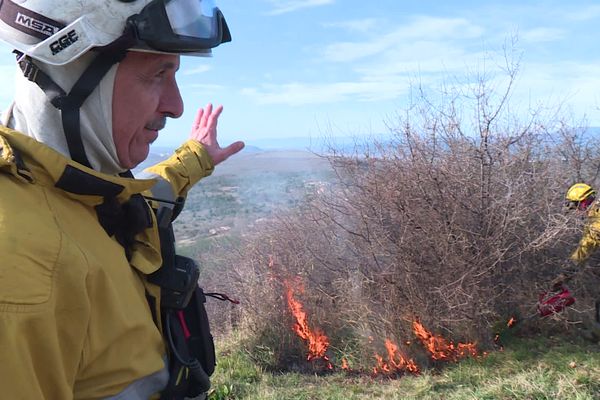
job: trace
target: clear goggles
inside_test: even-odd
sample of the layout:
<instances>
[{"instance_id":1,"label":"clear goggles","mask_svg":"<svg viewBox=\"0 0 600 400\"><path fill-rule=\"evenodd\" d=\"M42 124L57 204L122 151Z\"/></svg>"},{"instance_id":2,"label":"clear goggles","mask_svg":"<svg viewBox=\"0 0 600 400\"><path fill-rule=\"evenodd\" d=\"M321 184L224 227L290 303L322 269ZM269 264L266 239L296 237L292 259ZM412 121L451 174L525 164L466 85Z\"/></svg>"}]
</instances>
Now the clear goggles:
<instances>
[{"instance_id":1,"label":"clear goggles","mask_svg":"<svg viewBox=\"0 0 600 400\"><path fill-rule=\"evenodd\" d=\"M231 36L225 20L221 12L215 5L214 0L155 0L146 5L139 13L129 17L127 22L128 26L133 27L136 36L143 48L170 53L209 53L211 49L225 42L231 41Z\"/></svg>"}]
</instances>

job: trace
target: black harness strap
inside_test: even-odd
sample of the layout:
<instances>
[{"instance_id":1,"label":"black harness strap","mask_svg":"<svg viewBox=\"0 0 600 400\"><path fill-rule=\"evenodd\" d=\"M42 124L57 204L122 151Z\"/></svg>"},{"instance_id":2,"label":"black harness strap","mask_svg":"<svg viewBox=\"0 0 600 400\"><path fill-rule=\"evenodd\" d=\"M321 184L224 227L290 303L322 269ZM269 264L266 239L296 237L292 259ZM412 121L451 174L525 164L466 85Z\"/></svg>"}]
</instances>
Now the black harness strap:
<instances>
[{"instance_id":1,"label":"black harness strap","mask_svg":"<svg viewBox=\"0 0 600 400\"><path fill-rule=\"evenodd\" d=\"M87 195L107 197L115 197L124 190L124 186L104 180L70 165L67 165L55 185L58 188L68 192L80 195Z\"/></svg>"},{"instance_id":2,"label":"black harness strap","mask_svg":"<svg viewBox=\"0 0 600 400\"><path fill-rule=\"evenodd\" d=\"M152 218L150 209L141 194L135 194L127 201L123 203L118 203L117 196L123 190L123 186L107 181L68 165L55 185L56 187L71 193L82 195L92 195L104 197L104 202L95 207L99 222L109 236L114 236L121 246L125 249L125 254L129 260L131 256L131 247L134 242L135 235L152 226Z\"/></svg>"}]
</instances>

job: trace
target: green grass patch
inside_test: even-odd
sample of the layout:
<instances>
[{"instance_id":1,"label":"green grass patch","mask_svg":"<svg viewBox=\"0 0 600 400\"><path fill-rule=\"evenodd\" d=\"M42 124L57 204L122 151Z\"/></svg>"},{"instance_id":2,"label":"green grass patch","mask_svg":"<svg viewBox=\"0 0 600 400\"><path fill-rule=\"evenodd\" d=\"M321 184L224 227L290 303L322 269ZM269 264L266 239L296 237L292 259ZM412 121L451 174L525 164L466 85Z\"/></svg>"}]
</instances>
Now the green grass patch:
<instances>
[{"instance_id":1,"label":"green grass patch","mask_svg":"<svg viewBox=\"0 0 600 400\"><path fill-rule=\"evenodd\" d=\"M554 399L595 400L600 399L600 346L572 339L553 337L539 337L523 339L515 339L502 351L493 352L482 358L465 360L459 363L444 365L437 369L425 371L417 376L407 375L395 378L377 377L339 372L324 375L289 373L270 373L260 368L252 361L253 357L242 349L239 340L230 340L220 344L217 370L213 378L213 390L210 400L244 399L263 400L342 400L365 399L465 400L529 399L534 400Z\"/></svg>"}]
</instances>

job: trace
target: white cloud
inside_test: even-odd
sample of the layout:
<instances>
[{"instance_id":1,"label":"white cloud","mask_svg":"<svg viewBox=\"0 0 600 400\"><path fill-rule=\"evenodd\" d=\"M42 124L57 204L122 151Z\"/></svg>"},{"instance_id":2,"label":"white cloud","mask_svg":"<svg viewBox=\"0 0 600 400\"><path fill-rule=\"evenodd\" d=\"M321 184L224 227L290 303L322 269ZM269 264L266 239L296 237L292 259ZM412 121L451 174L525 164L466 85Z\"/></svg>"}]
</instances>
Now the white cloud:
<instances>
[{"instance_id":1,"label":"white cloud","mask_svg":"<svg viewBox=\"0 0 600 400\"><path fill-rule=\"evenodd\" d=\"M285 104L291 106L310 105L348 101L374 101L394 99L407 92L409 83L398 79L394 81L367 81L323 83L288 83L280 85L263 85L258 88L245 88L240 92L244 95L252 98L259 104Z\"/></svg>"},{"instance_id":2,"label":"white cloud","mask_svg":"<svg viewBox=\"0 0 600 400\"><path fill-rule=\"evenodd\" d=\"M199 93L204 95L209 94L213 94L217 93L222 92L225 90L225 86L221 85L214 84L210 84L194 83L196 84L191 84L186 86L186 88L190 89L195 93Z\"/></svg>"},{"instance_id":3,"label":"white cloud","mask_svg":"<svg viewBox=\"0 0 600 400\"><path fill-rule=\"evenodd\" d=\"M483 29L460 18L441 18L420 16L414 18L408 23L387 33L381 32L371 39L362 41L334 43L326 47L324 61L338 63L352 62L352 68L345 68L345 72L351 75L347 78L341 78L336 82L313 83L309 82L285 82L279 85L272 84L243 89L242 93L260 104L285 104L293 106L309 104L321 104L347 101L370 102L400 99L409 91L412 82L417 80L422 84L431 84L453 74L464 70L468 63L477 61L485 56L480 52L468 52L458 44L461 39L481 38ZM354 29L363 29L376 22L372 20L352 20L331 24L330 26Z\"/></svg>"},{"instance_id":4,"label":"white cloud","mask_svg":"<svg viewBox=\"0 0 600 400\"><path fill-rule=\"evenodd\" d=\"M600 65L594 65L591 59L579 63L576 58L561 62L558 57L544 61L536 57L545 57L546 42L562 41L570 35L571 21L592 14L600 15L600 6L587 8L581 15L562 11L564 19L556 20L556 10L547 10L549 17L536 21L502 18L490 13L473 14L463 18L450 18L431 16L412 16L403 21L394 21L394 26L386 30L385 21L374 18L352 19L322 24L326 28L342 28L354 33L356 40L331 43L322 48L319 67L324 67L325 76L334 76L334 82L289 81L278 84L263 84L243 89L241 93L259 104L273 105L278 104L293 106L328 104L345 101L349 108L351 102L372 102L371 107L378 101L401 101L416 82L426 87L434 88L445 82L469 83L479 73L485 75L491 86L497 85L500 91L504 84L502 68L504 60L503 45L512 38L510 28L519 27L515 49L507 45L507 53L514 51L517 61L522 50L524 55L517 78L513 100L524 105L546 104L550 107L563 103L568 104L580 115L586 112L595 125L600 125L599 93L600 85ZM506 15L511 16L514 10L506 9Z\"/></svg>"},{"instance_id":5,"label":"white cloud","mask_svg":"<svg viewBox=\"0 0 600 400\"><path fill-rule=\"evenodd\" d=\"M356 42L339 42L328 45L324 50L326 60L337 62L351 62L378 54L388 50L392 51L399 46L413 43L417 41L423 42L432 41L439 41L443 42L477 38L483 36L483 28L472 24L468 20L460 18L444 18L420 16L400 28L385 34L379 34L368 40Z\"/></svg>"},{"instance_id":6,"label":"white cloud","mask_svg":"<svg viewBox=\"0 0 600 400\"><path fill-rule=\"evenodd\" d=\"M353 71L364 77L375 76L377 80L400 75L413 75L449 73L464 71L466 68L475 66L490 56L482 52L468 52L462 48L449 43L423 42L418 41L400 45L354 67Z\"/></svg>"},{"instance_id":7,"label":"white cloud","mask_svg":"<svg viewBox=\"0 0 600 400\"><path fill-rule=\"evenodd\" d=\"M371 31L375 28L381 23L378 19L372 18L364 18L366 19L351 20L327 23L323 24L324 27L329 28L341 28L352 32L356 32L365 33Z\"/></svg>"},{"instance_id":8,"label":"white cloud","mask_svg":"<svg viewBox=\"0 0 600 400\"><path fill-rule=\"evenodd\" d=\"M529 96L534 97L537 103L546 105L551 107L564 103L572 109L575 116L580 116L587 114L592 125L600 126L600 114L598 109L600 105L598 94L600 87L600 65L589 63L564 61L552 63L533 63L525 65L519 76L519 80L515 94L522 98Z\"/></svg>"},{"instance_id":9,"label":"white cloud","mask_svg":"<svg viewBox=\"0 0 600 400\"><path fill-rule=\"evenodd\" d=\"M295 11L301 9L314 7L326 5L331 4L335 2L335 0L268 0L272 5L275 8L267 14L272 15L278 15Z\"/></svg>"},{"instance_id":10,"label":"white cloud","mask_svg":"<svg viewBox=\"0 0 600 400\"><path fill-rule=\"evenodd\" d=\"M323 52L324 56L327 61L338 62L352 62L364 58L373 56L378 54L389 48L391 44L387 43L383 37L381 40L377 40L365 42L340 42L328 45Z\"/></svg>"},{"instance_id":11,"label":"white cloud","mask_svg":"<svg viewBox=\"0 0 600 400\"><path fill-rule=\"evenodd\" d=\"M519 38L526 42L532 43L549 42L557 40L564 38L566 34L565 30L552 28L536 28L524 31L519 33Z\"/></svg>"},{"instance_id":12,"label":"white cloud","mask_svg":"<svg viewBox=\"0 0 600 400\"><path fill-rule=\"evenodd\" d=\"M564 14L563 13L564 18L572 21L586 21L594 19L600 17L600 5L591 5L583 8L579 8L574 11L570 11Z\"/></svg>"},{"instance_id":13,"label":"white cloud","mask_svg":"<svg viewBox=\"0 0 600 400\"><path fill-rule=\"evenodd\" d=\"M186 75L186 76L190 75L201 74L207 72L212 68L210 67L212 66L203 64L193 68L189 68L182 71L182 75Z\"/></svg>"}]
</instances>

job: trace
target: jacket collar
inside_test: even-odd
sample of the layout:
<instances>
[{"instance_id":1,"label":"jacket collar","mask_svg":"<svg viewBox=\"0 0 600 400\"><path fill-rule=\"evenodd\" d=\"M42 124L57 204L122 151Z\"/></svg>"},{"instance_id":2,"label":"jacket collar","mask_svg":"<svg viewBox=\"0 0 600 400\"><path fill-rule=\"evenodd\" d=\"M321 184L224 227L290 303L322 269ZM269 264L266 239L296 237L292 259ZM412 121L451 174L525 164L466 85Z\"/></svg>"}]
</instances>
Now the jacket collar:
<instances>
[{"instance_id":1,"label":"jacket collar","mask_svg":"<svg viewBox=\"0 0 600 400\"><path fill-rule=\"evenodd\" d=\"M120 202L125 202L133 195L150 189L156 183L156 179L133 179L125 177L107 175L86 167L71 160L44 144L16 131L0 126L0 168L6 170L19 179L23 179L45 186L54 186L64 190L68 196L90 205L97 205L103 202L105 197L114 197Z\"/></svg>"},{"instance_id":2,"label":"jacket collar","mask_svg":"<svg viewBox=\"0 0 600 400\"><path fill-rule=\"evenodd\" d=\"M136 269L145 274L154 272L161 266L161 259L158 232L154 229L147 229L156 223L153 214L140 194L153 187L157 179L135 179L99 173L67 158L46 145L8 128L0 126L0 171L8 173L22 181L60 189L69 197L94 208L97 214L99 222L110 237L114 237L123 247L128 260Z\"/></svg>"}]
</instances>

